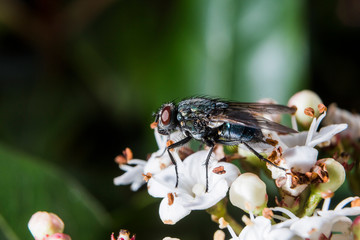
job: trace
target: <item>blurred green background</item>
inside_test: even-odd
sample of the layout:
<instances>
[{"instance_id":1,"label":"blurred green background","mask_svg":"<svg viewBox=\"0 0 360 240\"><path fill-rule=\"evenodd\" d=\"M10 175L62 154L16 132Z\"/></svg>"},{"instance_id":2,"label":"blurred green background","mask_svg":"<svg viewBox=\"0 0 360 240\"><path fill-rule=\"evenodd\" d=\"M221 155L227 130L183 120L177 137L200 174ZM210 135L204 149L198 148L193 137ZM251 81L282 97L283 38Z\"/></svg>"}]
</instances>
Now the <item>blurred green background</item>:
<instances>
[{"instance_id":1,"label":"blurred green background","mask_svg":"<svg viewBox=\"0 0 360 240\"><path fill-rule=\"evenodd\" d=\"M151 114L164 102L195 95L207 95L241 101L254 101L268 96L283 104L298 90L309 88L317 92L326 104L337 102L341 108L359 111L358 82L360 75L359 43L360 39L360 2L352 0L311 1L289 0L183 0L124 1L116 0L0 0L0 239L32 239L26 225L34 211L45 210L57 213L65 222L65 231L75 239L109 239L111 233L125 228L137 234L139 239L161 239L168 235L185 239L211 239L217 226L204 211L196 211L174 226L163 225L158 214L159 199L152 199L144 189L133 194L128 187L113 187L113 178L121 174L113 159L126 147L131 147L136 158L145 159L147 154L157 149L149 124L153 121Z\"/></svg>"}]
</instances>

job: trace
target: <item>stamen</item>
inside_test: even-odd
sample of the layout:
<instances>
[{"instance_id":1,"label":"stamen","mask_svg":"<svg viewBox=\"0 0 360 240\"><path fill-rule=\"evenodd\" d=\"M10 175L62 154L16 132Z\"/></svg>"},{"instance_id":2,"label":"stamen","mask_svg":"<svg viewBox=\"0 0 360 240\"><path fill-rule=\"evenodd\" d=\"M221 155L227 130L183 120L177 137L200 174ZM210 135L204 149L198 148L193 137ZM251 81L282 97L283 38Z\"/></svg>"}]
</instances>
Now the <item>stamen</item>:
<instances>
[{"instance_id":1,"label":"stamen","mask_svg":"<svg viewBox=\"0 0 360 240\"><path fill-rule=\"evenodd\" d=\"M315 131L317 130L321 122L326 115L326 111L324 111L323 114L320 115L317 119L316 124L317 122L316 126Z\"/></svg>"},{"instance_id":2,"label":"stamen","mask_svg":"<svg viewBox=\"0 0 360 240\"><path fill-rule=\"evenodd\" d=\"M273 218L281 221L285 221L289 219L288 218L278 215L273 215Z\"/></svg>"},{"instance_id":3,"label":"stamen","mask_svg":"<svg viewBox=\"0 0 360 240\"><path fill-rule=\"evenodd\" d=\"M316 132L316 128L317 122L315 117L312 122L308 131L308 132L306 140L305 145L308 145L310 142L312 138L314 132Z\"/></svg>"},{"instance_id":4,"label":"stamen","mask_svg":"<svg viewBox=\"0 0 360 240\"><path fill-rule=\"evenodd\" d=\"M262 214L265 218L269 219L273 219L271 218L275 215L274 214L271 209L267 208L265 208L262 210Z\"/></svg>"},{"instance_id":5,"label":"stamen","mask_svg":"<svg viewBox=\"0 0 360 240\"><path fill-rule=\"evenodd\" d=\"M157 127L158 123L159 122L154 122L150 124L150 128L153 129L155 129Z\"/></svg>"},{"instance_id":6,"label":"stamen","mask_svg":"<svg viewBox=\"0 0 360 240\"><path fill-rule=\"evenodd\" d=\"M220 166L215 168L211 171L216 174L221 175L226 173L226 170L224 170L224 166Z\"/></svg>"},{"instance_id":7,"label":"stamen","mask_svg":"<svg viewBox=\"0 0 360 240\"><path fill-rule=\"evenodd\" d=\"M319 113L323 113L323 112L327 111L327 107L323 104L322 103L318 105L318 107Z\"/></svg>"},{"instance_id":8,"label":"stamen","mask_svg":"<svg viewBox=\"0 0 360 240\"><path fill-rule=\"evenodd\" d=\"M322 211L328 211L329 209L330 204L331 200L331 197L327 197L329 198L324 198L323 206L322 207Z\"/></svg>"},{"instance_id":9,"label":"stamen","mask_svg":"<svg viewBox=\"0 0 360 240\"><path fill-rule=\"evenodd\" d=\"M351 202L351 207L360 207L360 198L357 198Z\"/></svg>"},{"instance_id":10,"label":"stamen","mask_svg":"<svg viewBox=\"0 0 360 240\"><path fill-rule=\"evenodd\" d=\"M171 206L174 202L174 194L173 193L169 193L167 194L168 200L168 205Z\"/></svg>"},{"instance_id":11,"label":"stamen","mask_svg":"<svg viewBox=\"0 0 360 240\"><path fill-rule=\"evenodd\" d=\"M116 156L114 160L117 164L122 165L127 163L127 159L122 155L117 155L119 156Z\"/></svg>"},{"instance_id":12,"label":"stamen","mask_svg":"<svg viewBox=\"0 0 360 240\"><path fill-rule=\"evenodd\" d=\"M272 208L269 208L274 211L278 211L283 213L287 215L292 219L297 219L298 217L290 211L287 209L280 207L276 207Z\"/></svg>"},{"instance_id":13,"label":"stamen","mask_svg":"<svg viewBox=\"0 0 360 240\"><path fill-rule=\"evenodd\" d=\"M359 197L349 197L343 200L336 206L334 210L337 211L335 210L339 210L343 208L349 203L353 201Z\"/></svg>"},{"instance_id":14,"label":"stamen","mask_svg":"<svg viewBox=\"0 0 360 240\"><path fill-rule=\"evenodd\" d=\"M228 230L233 240L234 239L238 239L238 237L228 222L225 221L223 217L222 216L219 220L219 224L220 224L219 228L225 228L225 226Z\"/></svg>"},{"instance_id":15,"label":"stamen","mask_svg":"<svg viewBox=\"0 0 360 240\"><path fill-rule=\"evenodd\" d=\"M295 115L292 115L291 118L291 124L293 129L297 131L298 131L298 127Z\"/></svg>"},{"instance_id":16,"label":"stamen","mask_svg":"<svg viewBox=\"0 0 360 240\"><path fill-rule=\"evenodd\" d=\"M312 107L308 107L304 109L304 114L310 117L314 117L315 113L314 109Z\"/></svg>"},{"instance_id":17,"label":"stamen","mask_svg":"<svg viewBox=\"0 0 360 240\"><path fill-rule=\"evenodd\" d=\"M149 172L146 174L142 174L143 178L145 181L146 182L150 181L149 180L152 176L153 175Z\"/></svg>"},{"instance_id":18,"label":"stamen","mask_svg":"<svg viewBox=\"0 0 360 240\"><path fill-rule=\"evenodd\" d=\"M131 160L133 158L133 154L130 148L127 147L123 152L123 154L127 161Z\"/></svg>"},{"instance_id":19,"label":"stamen","mask_svg":"<svg viewBox=\"0 0 360 240\"><path fill-rule=\"evenodd\" d=\"M249 211L250 220L252 221L256 220L255 219L254 215L252 211Z\"/></svg>"}]
</instances>

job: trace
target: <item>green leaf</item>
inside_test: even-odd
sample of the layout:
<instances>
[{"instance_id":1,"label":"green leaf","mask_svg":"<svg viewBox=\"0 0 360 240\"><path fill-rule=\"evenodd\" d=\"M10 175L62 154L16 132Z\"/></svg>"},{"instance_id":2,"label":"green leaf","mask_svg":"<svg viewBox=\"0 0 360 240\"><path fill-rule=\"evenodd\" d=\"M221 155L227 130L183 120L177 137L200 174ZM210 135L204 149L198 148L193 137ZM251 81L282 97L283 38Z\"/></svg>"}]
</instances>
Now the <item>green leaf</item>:
<instances>
[{"instance_id":1,"label":"green leaf","mask_svg":"<svg viewBox=\"0 0 360 240\"><path fill-rule=\"evenodd\" d=\"M105 226L109 226L109 217L103 209L74 179L64 172L47 163L29 156L25 154L19 153L0 144L0 236L6 236L6 239L31 239L31 235L27 228L27 224L32 214L38 211L46 211L55 213L65 222L65 228L64 232L70 235L74 239L102 239L108 237Z\"/></svg>"}]
</instances>

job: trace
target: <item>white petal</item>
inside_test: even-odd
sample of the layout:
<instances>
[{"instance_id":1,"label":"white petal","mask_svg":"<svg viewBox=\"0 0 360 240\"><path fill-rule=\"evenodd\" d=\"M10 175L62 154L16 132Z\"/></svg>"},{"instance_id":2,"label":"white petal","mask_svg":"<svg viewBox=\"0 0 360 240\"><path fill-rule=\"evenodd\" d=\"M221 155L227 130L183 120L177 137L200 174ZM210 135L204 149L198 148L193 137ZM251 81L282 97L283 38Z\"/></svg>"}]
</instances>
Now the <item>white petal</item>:
<instances>
[{"instance_id":1,"label":"white petal","mask_svg":"<svg viewBox=\"0 0 360 240\"><path fill-rule=\"evenodd\" d=\"M136 181L134 182L130 185L130 189L133 191L137 191L145 182L144 180L140 181Z\"/></svg>"},{"instance_id":2,"label":"white petal","mask_svg":"<svg viewBox=\"0 0 360 240\"><path fill-rule=\"evenodd\" d=\"M280 139L286 146L291 148L292 147L305 145L306 140L308 133L308 131L305 131L301 132L292 134L282 135L279 136Z\"/></svg>"},{"instance_id":3,"label":"white petal","mask_svg":"<svg viewBox=\"0 0 360 240\"><path fill-rule=\"evenodd\" d=\"M174 197L174 201L170 206L167 198L165 198L161 201L159 209L159 214L162 221L167 224L174 224L189 214L190 214L191 210L187 208L184 207L181 203L181 202L178 197Z\"/></svg>"},{"instance_id":4,"label":"white petal","mask_svg":"<svg viewBox=\"0 0 360 240\"><path fill-rule=\"evenodd\" d=\"M266 239L271 240L301 240L303 239L294 233L294 232L287 228L279 228L273 230L267 235Z\"/></svg>"},{"instance_id":5,"label":"white petal","mask_svg":"<svg viewBox=\"0 0 360 240\"><path fill-rule=\"evenodd\" d=\"M247 225L241 232L238 239L243 240L253 239L256 240L267 239L267 237L271 229L271 224L270 220L262 216L260 216L255 218L251 225Z\"/></svg>"},{"instance_id":6,"label":"white petal","mask_svg":"<svg viewBox=\"0 0 360 240\"><path fill-rule=\"evenodd\" d=\"M159 197L161 198L166 197L169 192L173 192L176 191L175 187L176 181L175 166L171 166L157 174L151 177L148 182L148 192L151 196L155 197Z\"/></svg>"},{"instance_id":7,"label":"white petal","mask_svg":"<svg viewBox=\"0 0 360 240\"><path fill-rule=\"evenodd\" d=\"M151 155L147 162L147 163L144 168L144 174L145 174L149 173L154 174L158 173L170 165L171 165L171 160L167 152L163 153L165 152L163 150L159 150Z\"/></svg>"},{"instance_id":8,"label":"white petal","mask_svg":"<svg viewBox=\"0 0 360 240\"><path fill-rule=\"evenodd\" d=\"M318 151L315 149L311 147L305 146L295 146L297 147L290 148L284 151L283 153L283 157L285 158L288 169L294 168L294 170L299 172L304 173L308 172L315 164L317 160Z\"/></svg>"},{"instance_id":9,"label":"white petal","mask_svg":"<svg viewBox=\"0 0 360 240\"><path fill-rule=\"evenodd\" d=\"M287 175L285 184L281 187L283 191L285 191L288 195L295 196L295 197L300 195L306 188L309 185L305 184L300 184L295 187L291 187L292 185L292 179L291 175Z\"/></svg>"},{"instance_id":10,"label":"white petal","mask_svg":"<svg viewBox=\"0 0 360 240\"><path fill-rule=\"evenodd\" d=\"M136 166L131 169L131 170L124 173L120 176L115 178L114 180L114 184L117 185L127 185L132 183L136 181L141 181L142 177L143 170L143 166L139 165Z\"/></svg>"},{"instance_id":11,"label":"white petal","mask_svg":"<svg viewBox=\"0 0 360 240\"><path fill-rule=\"evenodd\" d=\"M132 159L128 161L127 164L130 165L139 165L143 166L146 165L147 161L146 161L139 159Z\"/></svg>"},{"instance_id":12,"label":"white petal","mask_svg":"<svg viewBox=\"0 0 360 240\"><path fill-rule=\"evenodd\" d=\"M324 217L320 216L306 217L303 218L291 225L290 229L300 236L304 238L308 238L316 240L323 234L327 237L329 237L332 231L333 227L333 225L342 222L347 222L350 220L346 217L342 216L338 216L334 215L336 216L328 216Z\"/></svg>"},{"instance_id":13,"label":"white petal","mask_svg":"<svg viewBox=\"0 0 360 240\"><path fill-rule=\"evenodd\" d=\"M338 240L345 239L343 240L351 239L351 230L352 221L348 218L344 219L343 219L334 223L332 230L333 234L331 238L331 240Z\"/></svg>"},{"instance_id":14,"label":"white petal","mask_svg":"<svg viewBox=\"0 0 360 240\"><path fill-rule=\"evenodd\" d=\"M213 206L214 205L226 196L229 187L227 183L224 179L222 179L208 192L200 196L197 196L191 199L186 199L187 201L184 200L183 205L184 203L184 206L192 210L201 210L206 209Z\"/></svg>"},{"instance_id":15,"label":"white petal","mask_svg":"<svg viewBox=\"0 0 360 240\"><path fill-rule=\"evenodd\" d=\"M323 217L313 216L315 217L306 217L302 218L294 223L290 226L290 229L298 235L304 238L317 239L323 234L327 237L330 237L332 224L328 219L321 218Z\"/></svg>"},{"instance_id":16,"label":"white petal","mask_svg":"<svg viewBox=\"0 0 360 240\"><path fill-rule=\"evenodd\" d=\"M212 172L215 168L222 167L223 167L225 172L224 174L212 174L212 178L214 182L220 181L218 180L220 179L225 179L227 182L229 186L230 186L233 181L240 175L240 171L238 167L235 165L231 163L221 162L219 162L215 164L213 168L208 171Z\"/></svg>"},{"instance_id":17,"label":"white petal","mask_svg":"<svg viewBox=\"0 0 360 240\"><path fill-rule=\"evenodd\" d=\"M333 124L335 125L331 125L321 128L319 132L314 134L314 135L311 140L307 145L311 147L314 147L319 144L323 142L325 142L329 140L335 135L340 132L346 129L347 128L347 124Z\"/></svg>"}]
</instances>

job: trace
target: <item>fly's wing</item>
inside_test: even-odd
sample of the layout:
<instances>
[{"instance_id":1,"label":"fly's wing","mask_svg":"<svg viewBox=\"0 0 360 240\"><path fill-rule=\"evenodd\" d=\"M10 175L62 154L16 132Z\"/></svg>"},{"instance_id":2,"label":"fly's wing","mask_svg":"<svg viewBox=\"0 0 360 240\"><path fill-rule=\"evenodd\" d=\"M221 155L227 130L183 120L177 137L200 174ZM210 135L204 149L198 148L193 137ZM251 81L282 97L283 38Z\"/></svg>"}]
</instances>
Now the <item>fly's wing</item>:
<instances>
[{"instance_id":1,"label":"fly's wing","mask_svg":"<svg viewBox=\"0 0 360 240\"><path fill-rule=\"evenodd\" d=\"M248 103L228 102L227 108L217 109L210 114L209 120L213 122L226 122L243 125L249 127L260 129L265 129L282 133L295 133L296 131L291 128L285 126L269 120L259 115L260 114L272 114L289 113L293 113L297 110L286 106L274 104L254 103Z\"/></svg>"},{"instance_id":2,"label":"fly's wing","mask_svg":"<svg viewBox=\"0 0 360 240\"><path fill-rule=\"evenodd\" d=\"M230 110L235 110L252 113L253 114L285 114L285 113L289 114L293 114L296 112L296 108L292 108L287 106L277 104L257 103L249 103L231 102L227 102L228 108Z\"/></svg>"}]
</instances>

